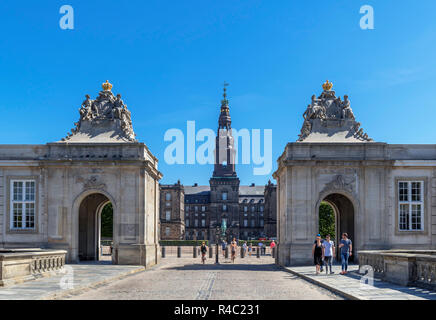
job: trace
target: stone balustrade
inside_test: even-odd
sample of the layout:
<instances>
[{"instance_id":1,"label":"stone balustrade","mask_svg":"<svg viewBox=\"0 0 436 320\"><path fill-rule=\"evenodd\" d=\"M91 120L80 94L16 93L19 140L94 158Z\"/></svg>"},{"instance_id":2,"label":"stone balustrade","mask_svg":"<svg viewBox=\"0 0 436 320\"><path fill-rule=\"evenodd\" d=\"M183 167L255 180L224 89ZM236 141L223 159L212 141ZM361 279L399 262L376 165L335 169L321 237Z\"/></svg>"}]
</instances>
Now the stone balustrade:
<instances>
[{"instance_id":1,"label":"stone balustrade","mask_svg":"<svg viewBox=\"0 0 436 320\"><path fill-rule=\"evenodd\" d=\"M366 265L371 266L375 277L383 280L402 285L409 286L418 286L434 290L436 289L436 250L382 250L378 251L359 251L358 254L360 268Z\"/></svg>"},{"instance_id":2,"label":"stone balustrade","mask_svg":"<svg viewBox=\"0 0 436 320\"><path fill-rule=\"evenodd\" d=\"M65 266L66 250L60 250L28 249L0 249L0 286L8 285L34 279L43 276L48 276L61 270Z\"/></svg>"}]
</instances>

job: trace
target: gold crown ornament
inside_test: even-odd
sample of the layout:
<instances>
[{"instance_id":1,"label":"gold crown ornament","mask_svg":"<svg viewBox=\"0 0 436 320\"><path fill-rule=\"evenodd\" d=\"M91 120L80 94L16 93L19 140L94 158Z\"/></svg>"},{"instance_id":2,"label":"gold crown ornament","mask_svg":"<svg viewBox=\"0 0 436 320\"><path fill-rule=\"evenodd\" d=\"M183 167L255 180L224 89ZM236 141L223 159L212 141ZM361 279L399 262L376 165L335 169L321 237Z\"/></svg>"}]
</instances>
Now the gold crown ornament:
<instances>
[{"instance_id":1,"label":"gold crown ornament","mask_svg":"<svg viewBox=\"0 0 436 320\"><path fill-rule=\"evenodd\" d=\"M111 91L113 85L106 80L106 82L102 84L102 87L104 91Z\"/></svg>"},{"instance_id":2,"label":"gold crown ornament","mask_svg":"<svg viewBox=\"0 0 436 320\"><path fill-rule=\"evenodd\" d=\"M333 83L331 82L328 81L330 80L326 80L326 81L322 86L322 88L326 91L330 91L332 89L333 85Z\"/></svg>"}]
</instances>

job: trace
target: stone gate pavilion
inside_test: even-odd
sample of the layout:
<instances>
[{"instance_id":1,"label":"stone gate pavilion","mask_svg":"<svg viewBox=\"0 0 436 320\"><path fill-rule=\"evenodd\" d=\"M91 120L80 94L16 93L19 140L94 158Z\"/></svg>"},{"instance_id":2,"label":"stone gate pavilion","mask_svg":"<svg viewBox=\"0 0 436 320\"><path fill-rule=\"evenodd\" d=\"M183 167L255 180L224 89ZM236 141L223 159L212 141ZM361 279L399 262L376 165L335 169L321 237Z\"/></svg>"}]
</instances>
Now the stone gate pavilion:
<instances>
[{"instance_id":1,"label":"stone gate pavilion","mask_svg":"<svg viewBox=\"0 0 436 320\"><path fill-rule=\"evenodd\" d=\"M103 89L94 101L88 95L79 110L80 118L66 138L60 141L41 145L0 145L0 248L33 248L37 247L67 250L67 262L98 259L100 252L100 220L103 207L110 202L113 207L113 241L112 262L116 264L130 264L150 266L158 262L159 254L158 238L159 188L158 181L162 176L157 167L157 160L148 149L146 145L137 141L133 130L130 112L119 95L113 96L112 85L106 81L103 85Z\"/></svg>"},{"instance_id":2,"label":"stone gate pavilion","mask_svg":"<svg viewBox=\"0 0 436 320\"><path fill-rule=\"evenodd\" d=\"M332 83L327 81L323 86L323 91L319 97L314 96L303 115L304 121L298 141L287 144L283 153L278 160L278 170L273 174L277 181L278 215L278 264L286 265L313 264L311 249L319 229L319 208L322 201L330 204L335 214L336 235L331 235L336 245L341 233L347 232L353 242L353 257L360 250L385 249L436 249L436 145L420 145L390 144L373 141L363 130L353 114L348 96L344 96L343 100L332 91Z\"/></svg>"}]
</instances>

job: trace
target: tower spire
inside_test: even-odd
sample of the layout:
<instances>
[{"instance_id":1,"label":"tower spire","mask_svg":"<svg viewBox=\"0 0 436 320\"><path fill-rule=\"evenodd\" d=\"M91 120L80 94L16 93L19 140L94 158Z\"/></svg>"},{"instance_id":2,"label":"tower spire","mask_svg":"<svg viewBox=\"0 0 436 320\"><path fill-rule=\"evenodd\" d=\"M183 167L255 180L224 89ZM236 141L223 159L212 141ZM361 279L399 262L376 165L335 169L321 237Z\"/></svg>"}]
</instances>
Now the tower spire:
<instances>
[{"instance_id":1,"label":"tower spire","mask_svg":"<svg viewBox=\"0 0 436 320\"><path fill-rule=\"evenodd\" d=\"M227 89L226 88L229 84L224 81L223 86L223 101L222 99L221 103L223 107L225 105L228 106L227 93L226 94Z\"/></svg>"},{"instance_id":2,"label":"tower spire","mask_svg":"<svg viewBox=\"0 0 436 320\"><path fill-rule=\"evenodd\" d=\"M229 102L227 98L227 88L225 88L229 85L228 83L224 81L223 86L223 98L221 102L221 109L219 119L219 125L218 129L231 129L231 119L229 109Z\"/></svg>"}]
</instances>

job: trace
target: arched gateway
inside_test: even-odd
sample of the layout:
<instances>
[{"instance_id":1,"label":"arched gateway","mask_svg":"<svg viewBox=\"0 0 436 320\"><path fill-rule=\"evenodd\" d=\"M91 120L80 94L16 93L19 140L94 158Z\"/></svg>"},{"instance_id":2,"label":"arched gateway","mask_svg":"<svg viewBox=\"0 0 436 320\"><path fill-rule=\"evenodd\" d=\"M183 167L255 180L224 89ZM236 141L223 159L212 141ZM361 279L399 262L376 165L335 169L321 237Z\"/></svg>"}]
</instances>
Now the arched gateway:
<instances>
[{"instance_id":1,"label":"arched gateway","mask_svg":"<svg viewBox=\"0 0 436 320\"><path fill-rule=\"evenodd\" d=\"M348 96L344 96L343 100L335 95L331 82L327 81L320 96L313 95L311 101L303 115L304 121L299 138L296 142L288 143L278 161L278 170L273 174L277 182L277 200L278 249L277 262L282 265L313 265L311 250L316 235L319 231L319 208L322 202L326 202L333 208L335 215L336 234L333 238L337 244L340 234L344 232L348 233L353 243L353 256L358 257L357 251L367 249L436 249L436 241L435 215L436 183L436 145L391 145L384 143L374 142L363 130L353 114Z\"/></svg>"},{"instance_id":2,"label":"arched gateway","mask_svg":"<svg viewBox=\"0 0 436 320\"><path fill-rule=\"evenodd\" d=\"M135 139L130 112L119 94L115 96L111 91L112 85L108 81L102 85L103 89L94 101L87 95L79 110L80 117L69 135L60 141L43 145L0 146L0 176L5 178L6 188L0 178L0 197L3 189L7 191L5 203L11 204L4 216L7 228L4 233L0 231L0 241L7 247L38 247L62 249L67 250L67 262L74 262L99 259L100 225L100 217L105 204L111 203L113 210L113 245L112 262L116 264L130 264L150 266L158 262L159 256L158 232L159 194L159 180L162 176L157 167L157 160L145 145ZM20 207L18 192L25 192L27 201L25 204L27 211L14 209ZM26 219L26 223L14 223L19 219Z\"/></svg>"}]
</instances>

